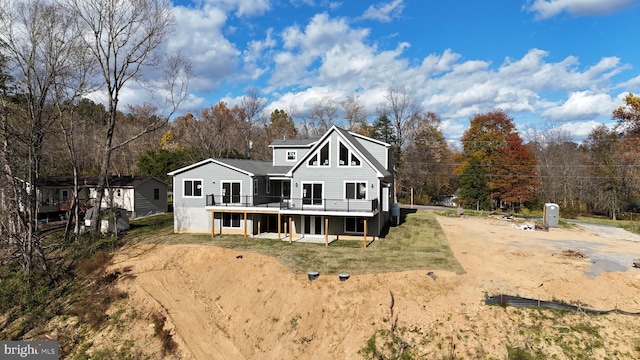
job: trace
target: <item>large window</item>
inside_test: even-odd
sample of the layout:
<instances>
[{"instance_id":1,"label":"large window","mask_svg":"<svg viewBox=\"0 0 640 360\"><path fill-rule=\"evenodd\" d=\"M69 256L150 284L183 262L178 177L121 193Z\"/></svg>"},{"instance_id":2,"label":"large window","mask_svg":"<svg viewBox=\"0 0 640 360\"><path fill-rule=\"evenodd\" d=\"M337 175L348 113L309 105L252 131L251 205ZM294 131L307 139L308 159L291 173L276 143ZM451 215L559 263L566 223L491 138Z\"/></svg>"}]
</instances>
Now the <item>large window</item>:
<instances>
[{"instance_id":1,"label":"large window","mask_svg":"<svg viewBox=\"0 0 640 360\"><path fill-rule=\"evenodd\" d=\"M184 180L183 183L183 197L188 198L202 197L202 180Z\"/></svg>"},{"instance_id":2,"label":"large window","mask_svg":"<svg viewBox=\"0 0 640 360\"><path fill-rule=\"evenodd\" d=\"M229 228L240 228L241 226L241 221L242 219L241 214L233 213L223 213L222 218L222 227Z\"/></svg>"},{"instance_id":3,"label":"large window","mask_svg":"<svg viewBox=\"0 0 640 360\"><path fill-rule=\"evenodd\" d=\"M353 166L360 167L361 163L360 159L341 142L339 144L339 166Z\"/></svg>"},{"instance_id":4,"label":"large window","mask_svg":"<svg viewBox=\"0 0 640 360\"><path fill-rule=\"evenodd\" d=\"M241 182L222 182L222 203L241 203Z\"/></svg>"},{"instance_id":5,"label":"large window","mask_svg":"<svg viewBox=\"0 0 640 360\"><path fill-rule=\"evenodd\" d=\"M351 199L362 200L366 199L367 186L366 182L345 182L345 199Z\"/></svg>"},{"instance_id":6,"label":"large window","mask_svg":"<svg viewBox=\"0 0 640 360\"><path fill-rule=\"evenodd\" d=\"M315 153L313 155L309 160L308 162L308 166L329 166L330 161L329 156L329 144L327 141L322 147L322 148Z\"/></svg>"},{"instance_id":7,"label":"large window","mask_svg":"<svg viewBox=\"0 0 640 360\"><path fill-rule=\"evenodd\" d=\"M322 201L323 185L322 183L302 183L302 193L303 205L322 205Z\"/></svg>"},{"instance_id":8,"label":"large window","mask_svg":"<svg viewBox=\"0 0 640 360\"><path fill-rule=\"evenodd\" d=\"M364 219L360 218L345 218L345 232L352 233L364 233Z\"/></svg>"}]
</instances>

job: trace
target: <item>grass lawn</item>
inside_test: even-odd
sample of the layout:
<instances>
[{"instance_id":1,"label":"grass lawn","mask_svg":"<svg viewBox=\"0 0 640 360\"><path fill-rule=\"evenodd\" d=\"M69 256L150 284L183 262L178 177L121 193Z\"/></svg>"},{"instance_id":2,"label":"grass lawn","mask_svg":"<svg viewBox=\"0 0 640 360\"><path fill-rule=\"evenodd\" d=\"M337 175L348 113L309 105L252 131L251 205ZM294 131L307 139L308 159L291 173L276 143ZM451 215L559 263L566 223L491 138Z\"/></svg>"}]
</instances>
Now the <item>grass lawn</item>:
<instances>
[{"instance_id":1,"label":"grass lawn","mask_svg":"<svg viewBox=\"0 0 640 360\"><path fill-rule=\"evenodd\" d=\"M126 241L133 242L165 244L199 244L215 246L262 254L273 257L294 272L318 271L324 274L337 274L343 272L354 274L392 272L411 270L443 270L464 273L463 269L453 255L446 238L435 218L435 214L424 210L403 215L404 222L395 227L391 227L385 238L375 240L364 250L362 241L352 240L341 240L333 242L329 246L307 243L291 243L270 239L245 238L237 235L218 235L212 239L210 235L173 234L172 214L153 217L132 222L132 228L125 237Z\"/></svg>"}]
</instances>

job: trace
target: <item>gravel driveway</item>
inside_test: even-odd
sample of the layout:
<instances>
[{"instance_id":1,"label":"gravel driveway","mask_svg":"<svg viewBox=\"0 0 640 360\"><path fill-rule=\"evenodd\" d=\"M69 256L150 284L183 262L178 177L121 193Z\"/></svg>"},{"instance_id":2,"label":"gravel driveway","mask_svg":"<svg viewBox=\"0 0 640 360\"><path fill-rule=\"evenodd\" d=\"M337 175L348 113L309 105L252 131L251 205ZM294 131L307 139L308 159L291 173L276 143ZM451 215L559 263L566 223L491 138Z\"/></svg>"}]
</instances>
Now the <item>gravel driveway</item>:
<instances>
[{"instance_id":1,"label":"gravel driveway","mask_svg":"<svg viewBox=\"0 0 640 360\"><path fill-rule=\"evenodd\" d=\"M575 225L586 229L595 233L601 236L613 239L622 240L626 240L636 242L640 242L640 235L633 233L618 227L607 225L595 224L573 221L566 221Z\"/></svg>"}]
</instances>

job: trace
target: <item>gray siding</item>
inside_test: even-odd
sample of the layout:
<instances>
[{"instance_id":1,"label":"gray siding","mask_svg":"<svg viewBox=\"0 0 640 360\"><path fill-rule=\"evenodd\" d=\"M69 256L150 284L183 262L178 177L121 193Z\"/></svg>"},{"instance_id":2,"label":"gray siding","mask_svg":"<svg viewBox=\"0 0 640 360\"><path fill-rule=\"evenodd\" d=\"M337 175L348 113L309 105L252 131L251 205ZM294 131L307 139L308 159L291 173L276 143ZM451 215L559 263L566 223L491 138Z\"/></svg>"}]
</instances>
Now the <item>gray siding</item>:
<instances>
[{"instance_id":1,"label":"gray siding","mask_svg":"<svg viewBox=\"0 0 640 360\"><path fill-rule=\"evenodd\" d=\"M159 180L152 178L139 185L135 188L134 199L134 207L132 217L135 218L155 214L167 212L167 185ZM159 194L159 199L154 199L154 190L158 188Z\"/></svg>"},{"instance_id":2,"label":"gray siding","mask_svg":"<svg viewBox=\"0 0 640 360\"><path fill-rule=\"evenodd\" d=\"M301 158L305 156L309 149L308 147L301 148L285 147L279 148L281 147L273 147L273 162L274 166L294 166ZM296 151L296 161L287 161L287 151Z\"/></svg>"},{"instance_id":3,"label":"gray siding","mask_svg":"<svg viewBox=\"0 0 640 360\"><path fill-rule=\"evenodd\" d=\"M334 132L329 139L330 143L329 166L308 166L308 158L293 172L292 186L292 198L298 199L302 197L302 182L308 182L323 183L323 198L332 199L345 199L345 181L367 182L367 191L366 200L371 200L379 198L379 186L376 171L372 168L361 158L361 167L338 166L338 140L339 136ZM343 141L348 148L349 144ZM323 144L318 149L322 148Z\"/></svg>"},{"instance_id":4,"label":"gray siding","mask_svg":"<svg viewBox=\"0 0 640 360\"><path fill-rule=\"evenodd\" d=\"M364 139L354 136L355 140L359 142L363 147L377 159L379 163L391 170L391 165L389 159L390 154L390 150L386 146L378 144L378 143Z\"/></svg>"},{"instance_id":5,"label":"gray siding","mask_svg":"<svg viewBox=\"0 0 640 360\"><path fill-rule=\"evenodd\" d=\"M208 163L175 175L173 179L174 203L174 230L177 232L210 232L211 226L211 214L205 210L206 204L206 196L212 194L217 196L221 196L222 181L239 181L241 184L241 201L245 201L245 194L251 198L253 193L252 180L248 175L215 163ZM197 198L186 198L183 196L184 192L183 185L185 179L198 180L202 180L202 196Z\"/></svg>"}]
</instances>

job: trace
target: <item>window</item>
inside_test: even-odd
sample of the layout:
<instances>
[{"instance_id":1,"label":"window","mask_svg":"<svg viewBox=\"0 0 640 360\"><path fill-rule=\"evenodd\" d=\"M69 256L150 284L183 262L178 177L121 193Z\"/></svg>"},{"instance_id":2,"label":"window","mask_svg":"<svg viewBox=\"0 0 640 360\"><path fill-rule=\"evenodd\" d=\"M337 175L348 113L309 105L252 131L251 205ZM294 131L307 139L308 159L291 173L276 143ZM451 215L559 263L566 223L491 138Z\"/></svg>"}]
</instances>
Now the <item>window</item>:
<instances>
[{"instance_id":1,"label":"window","mask_svg":"<svg viewBox=\"0 0 640 360\"><path fill-rule=\"evenodd\" d=\"M266 180L266 193L269 194L270 194L270 180L268 177Z\"/></svg>"},{"instance_id":2,"label":"window","mask_svg":"<svg viewBox=\"0 0 640 360\"><path fill-rule=\"evenodd\" d=\"M329 164L329 144L327 143L321 148L320 153L320 165L323 166L328 166Z\"/></svg>"},{"instance_id":3,"label":"window","mask_svg":"<svg viewBox=\"0 0 640 360\"><path fill-rule=\"evenodd\" d=\"M366 182L345 182L345 199L353 199L362 200L366 199L367 186Z\"/></svg>"},{"instance_id":4,"label":"window","mask_svg":"<svg viewBox=\"0 0 640 360\"><path fill-rule=\"evenodd\" d=\"M313 155L308 162L308 166L329 166L329 143L327 142L319 151L314 154Z\"/></svg>"},{"instance_id":5,"label":"window","mask_svg":"<svg viewBox=\"0 0 640 360\"><path fill-rule=\"evenodd\" d=\"M287 150L286 153L286 160L289 161L296 161L297 159L297 151L295 150Z\"/></svg>"},{"instance_id":6,"label":"window","mask_svg":"<svg viewBox=\"0 0 640 360\"><path fill-rule=\"evenodd\" d=\"M154 194L153 196L154 200L159 200L160 198L160 189L158 188L154 188Z\"/></svg>"},{"instance_id":7,"label":"window","mask_svg":"<svg viewBox=\"0 0 640 360\"><path fill-rule=\"evenodd\" d=\"M303 205L322 205L322 201L323 183L303 183L302 188L303 194L302 192Z\"/></svg>"},{"instance_id":8,"label":"window","mask_svg":"<svg viewBox=\"0 0 640 360\"><path fill-rule=\"evenodd\" d=\"M183 185L183 197L188 198L202 197L202 180L184 180Z\"/></svg>"},{"instance_id":9,"label":"window","mask_svg":"<svg viewBox=\"0 0 640 360\"><path fill-rule=\"evenodd\" d=\"M121 195L121 189L117 189L116 194L119 198Z\"/></svg>"},{"instance_id":10,"label":"window","mask_svg":"<svg viewBox=\"0 0 640 360\"><path fill-rule=\"evenodd\" d=\"M240 194L241 186L241 182L222 182L222 203L241 203L241 192Z\"/></svg>"},{"instance_id":11,"label":"window","mask_svg":"<svg viewBox=\"0 0 640 360\"><path fill-rule=\"evenodd\" d=\"M339 166L360 166L361 162L359 158L342 143L339 143Z\"/></svg>"},{"instance_id":12,"label":"window","mask_svg":"<svg viewBox=\"0 0 640 360\"><path fill-rule=\"evenodd\" d=\"M233 213L223 213L222 218L222 227L229 228L240 228L241 226L241 214Z\"/></svg>"},{"instance_id":13,"label":"window","mask_svg":"<svg viewBox=\"0 0 640 360\"><path fill-rule=\"evenodd\" d=\"M253 193L254 195L258 195L259 191L259 183L258 179L254 179L253 182Z\"/></svg>"},{"instance_id":14,"label":"window","mask_svg":"<svg viewBox=\"0 0 640 360\"><path fill-rule=\"evenodd\" d=\"M345 232L354 233L364 233L364 219L360 218L345 218Z\"/></svg>"}]
</instances>

